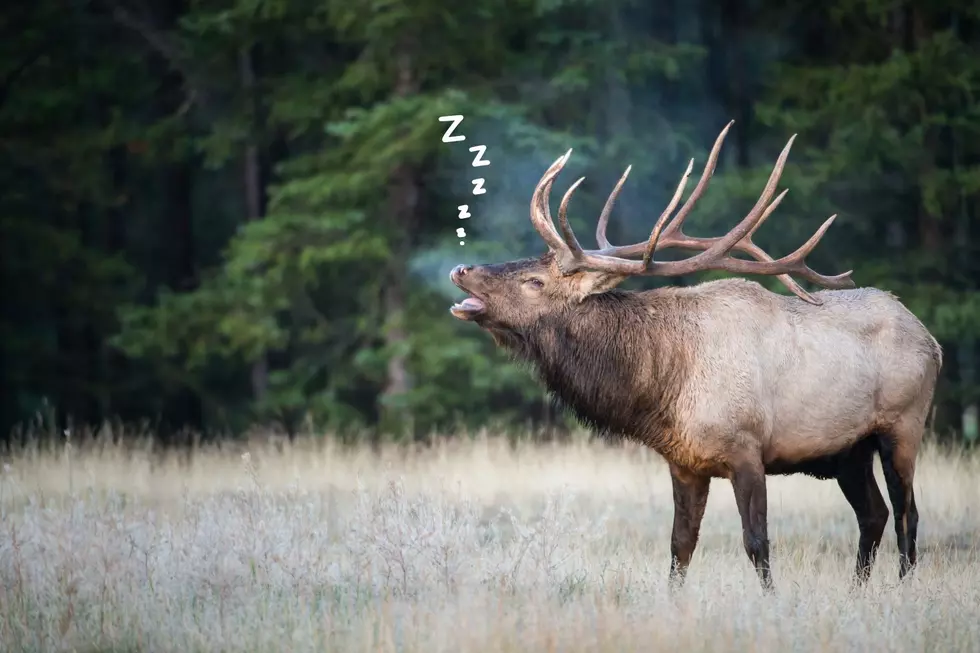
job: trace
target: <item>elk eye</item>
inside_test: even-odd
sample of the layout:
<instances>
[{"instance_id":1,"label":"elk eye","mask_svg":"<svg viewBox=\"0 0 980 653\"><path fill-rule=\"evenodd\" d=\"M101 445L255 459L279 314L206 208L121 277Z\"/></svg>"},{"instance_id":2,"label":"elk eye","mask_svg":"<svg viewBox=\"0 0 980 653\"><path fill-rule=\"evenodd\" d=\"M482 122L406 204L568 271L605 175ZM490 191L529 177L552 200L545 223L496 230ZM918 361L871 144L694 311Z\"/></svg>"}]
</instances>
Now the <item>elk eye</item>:
<instances>
[{"instance_id":1,"label":"elk eye","mask_svg":"<svg viewBox=\"0 0 980 653\"><path fill-rule=\"evenodd\" d=\"M544 284L540 279L534 278L530 278L525 282L535 289L539 289L543 288Z\"/></svg>"}]
</instances>

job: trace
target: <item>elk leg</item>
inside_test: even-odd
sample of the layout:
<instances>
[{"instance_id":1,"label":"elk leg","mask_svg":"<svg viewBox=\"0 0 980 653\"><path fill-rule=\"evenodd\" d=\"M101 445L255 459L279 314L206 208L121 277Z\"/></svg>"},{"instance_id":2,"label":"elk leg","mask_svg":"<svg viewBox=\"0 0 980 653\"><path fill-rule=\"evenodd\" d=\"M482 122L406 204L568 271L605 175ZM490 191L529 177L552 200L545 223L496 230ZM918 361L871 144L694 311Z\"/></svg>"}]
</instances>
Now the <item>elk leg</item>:
<instances>
[{"instance_id":1,"label":"elk leg","mask_svg":"<svg viewBox=\"0 0 980 653\"><path fill-rule=\"evenodd\" d=\"M769 541L767 531L767 492L765 474L762 464L742 465L733 471L732 481L736 502L742 522L744 547L758 574L763 590L767 592L774 592L769 559Z\"/></svg>"},{"instance_id":2,"label":"elk leg","mask_svg":"<svg viewBox=\"0 0 980 653\"><path fill-rule=\"evenodd\" d=\"M669 575L669 582L672 588L680 588L684 583L687 569L697 544L701 524L706 505L710 484L710 477L692 474L671 464L670 469L673 490L674 512L671 539L671 563Z\"/></svg>"},{"instance_id":3,"label":"elk leg","mask_svg":"<svg viewBox=\"0 0 980 653\"><path fill-rule=\"evenodd\" d=\"M856 580L859 585L866 583L870 575L889 515L888 508L877 485L873 472L873 462L874 446L872 440L865 440L857 445L847 458L842 461L836 481L855 513L859 528L859 541L855 573Z\"/></svg>"},{"instance_id":4,"label":"elk leg","mask_svg":"<svg viewBox=\"0 0 980 653\"><path fill-rule=\"evenodd\" d=\"M914 489L912 489L910 484L909 494L910 500L908 527L908 558L910 566L914 568L917 563L917 529L919 517L916 505Z\"/></svg>"},{"instance_id":5,"label":"elk leg","mask_svg":"<svg viewBox=\"0 0 980 653\"><path fill-rule=\"evenodd\" d=\"M884 434L879 437L879 450L888 493L893 507L895 529L900 558L899 579L903 579L916 564L916 543L918 515L914 497L913 482L915 463L915 448L903 444L905 441L900 432L890 434ZM908 438L916 443L917 439Z\"/></svg>"}]
</instances>

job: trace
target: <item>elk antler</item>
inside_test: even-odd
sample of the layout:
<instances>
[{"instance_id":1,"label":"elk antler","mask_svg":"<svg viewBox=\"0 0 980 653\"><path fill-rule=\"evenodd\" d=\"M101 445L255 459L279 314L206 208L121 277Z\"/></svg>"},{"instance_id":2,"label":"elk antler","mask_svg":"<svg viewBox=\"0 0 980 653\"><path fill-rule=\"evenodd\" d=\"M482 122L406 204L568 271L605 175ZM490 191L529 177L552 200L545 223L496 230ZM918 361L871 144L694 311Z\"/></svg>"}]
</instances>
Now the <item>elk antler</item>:
<instances>
[{"instance_id":1,"label":"elk antler","mask_svg":"<svg viewBox=\"0 0 980 653\"><path fill-rule=\"evenodd\" d=\"M820 304L818 300L803 289L789 274L795 274L818 285L837 289L854 287L850 271L834 276L820 275L806 265L805 258L815 247L837 216L829 217L805 244L788 256L775 260L752 241L752 236L781 202L787 190L772 199L795 136L791 137L780 154L763 191L752 210L727 235L710 238L692 237L683 233L681 225L705 190L714 170L723 141L734 120L719 133L697 186L674 218L666 223L679 202L693 167L693 158L680 181L671 201L655 223L649 239L627 246L611 246L605 232L611 210L630 171L628 167L607 200L599 219L596 236L600 250L583 250L567 221L567 206L572 194L585 177L578 179L564 194L558 213L560 236L551 218L548 197L554 180L568 161L571 149L552 164L539 181L531 200L531 221L554 254L560 270L565 275L584 268L611 272L625 276L678 276L711 269L736 273L775 276L792 292L809 303ZM678 261L654 262L653 253L668 248L677 248L700 251L697 255ZM733 251L743 252L756 260L734 258L729 255ZM641 261L626 258L642 255Z\"/></svg>"}]
</instances>

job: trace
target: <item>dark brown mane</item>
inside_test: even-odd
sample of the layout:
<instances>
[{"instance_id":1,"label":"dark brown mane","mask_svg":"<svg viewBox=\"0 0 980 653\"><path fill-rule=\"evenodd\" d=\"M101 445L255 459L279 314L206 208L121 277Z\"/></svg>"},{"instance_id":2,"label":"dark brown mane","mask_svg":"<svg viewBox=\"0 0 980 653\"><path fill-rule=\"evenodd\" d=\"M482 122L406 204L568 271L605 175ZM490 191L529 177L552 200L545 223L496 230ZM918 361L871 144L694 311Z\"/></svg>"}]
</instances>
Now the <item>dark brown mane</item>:
<instances>
[{"instance_id":1,"label":"dark brown mane","mask_svg":"<svg viewBox=\"0 0 980 653\"><path fill-rule=\"evenodd\" d=\"M605 436L641 439L645 444L657 448L674 424L674 410L684 366L678 358L678 349L665 344L673 340L668 315L657 311L655 304L651 305L650 294L614 290L589 297L574 309L547 316L532 327L518 330L501 339L513 348L516 355L532 364L548 389L559 402L573 411L578 418ZM639 388L640 392L623 393L624 388Z\"/></svg>"}]
</instances>

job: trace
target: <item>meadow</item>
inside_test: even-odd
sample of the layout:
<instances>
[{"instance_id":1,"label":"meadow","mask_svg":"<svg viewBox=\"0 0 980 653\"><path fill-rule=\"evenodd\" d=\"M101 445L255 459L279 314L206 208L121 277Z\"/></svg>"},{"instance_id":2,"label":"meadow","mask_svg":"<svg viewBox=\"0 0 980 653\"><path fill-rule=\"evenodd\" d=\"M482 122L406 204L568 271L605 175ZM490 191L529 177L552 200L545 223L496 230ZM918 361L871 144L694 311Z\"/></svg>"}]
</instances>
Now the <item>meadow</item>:
<instances>
[{"instance_id":1,"label":"meadow","mask_svg":"<svg viewBox=\"0 0 980 653\"><path fill-rule=\"evenodd\" d=\"M980 457L925 449L915 478L920 517L919 564L913 576L900 584L894 534L890 520L869 586L855 591L850 584L857 541L856 519L834 482L800 477L769 478L769 511L776 596L764 596L741 546L740 523L729 482L714 480L700 542L684 589L672 595L666 583L672 513L671 488L666 466L656 454L635 446L613 447L578 437L568 444L509 443L503 438L482 434L425 447L343 448L330 439L306 440L282 448L258 437L242 444L161 458L144 449L107 444L21 452L4 460L0 490L0 651L352 651L458 652L471 651L976 651L980 645Z\"/></svg>"}]
</instances>

